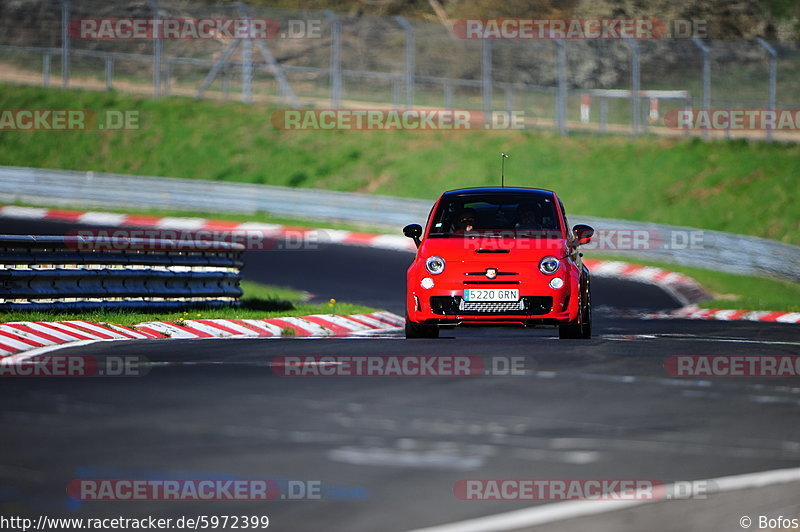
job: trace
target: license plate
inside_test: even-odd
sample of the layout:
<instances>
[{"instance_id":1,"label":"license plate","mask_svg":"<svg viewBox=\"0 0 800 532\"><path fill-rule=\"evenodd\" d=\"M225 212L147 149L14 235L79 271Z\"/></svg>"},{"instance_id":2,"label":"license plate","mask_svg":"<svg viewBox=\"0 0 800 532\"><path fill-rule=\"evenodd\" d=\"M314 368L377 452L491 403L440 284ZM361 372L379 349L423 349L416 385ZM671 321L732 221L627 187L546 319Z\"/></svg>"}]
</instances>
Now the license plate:
<instances>
[{"instance_id":1,"label":"license plate","mask_svg":"<svg viewBox=\"0 0 800 532\"><path fill-rule=\"evenodd\" d=\"M519 289L465 289L463 299L467 302L487 301L488 302L515 302L519 300Z\"/></svg>"}]
</instances>

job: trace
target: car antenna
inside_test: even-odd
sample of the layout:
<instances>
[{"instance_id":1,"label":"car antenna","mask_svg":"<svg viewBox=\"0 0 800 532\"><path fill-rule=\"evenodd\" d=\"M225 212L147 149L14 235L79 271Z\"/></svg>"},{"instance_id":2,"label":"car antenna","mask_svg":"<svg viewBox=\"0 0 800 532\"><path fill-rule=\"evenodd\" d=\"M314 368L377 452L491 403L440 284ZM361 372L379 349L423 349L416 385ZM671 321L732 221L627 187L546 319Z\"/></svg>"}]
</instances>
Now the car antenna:
<instances>
[{"instance_id":1,"label":"car antenna","mask_svg":"<svg viewBox=\"0 0 800 532\"><path fill-rule=\"evenodd\" d=\"M504 188L504 167L505 159L510 158L508 157L510 156L505 153L501 153L501 187Z\"/></svg>"}]
</instances>

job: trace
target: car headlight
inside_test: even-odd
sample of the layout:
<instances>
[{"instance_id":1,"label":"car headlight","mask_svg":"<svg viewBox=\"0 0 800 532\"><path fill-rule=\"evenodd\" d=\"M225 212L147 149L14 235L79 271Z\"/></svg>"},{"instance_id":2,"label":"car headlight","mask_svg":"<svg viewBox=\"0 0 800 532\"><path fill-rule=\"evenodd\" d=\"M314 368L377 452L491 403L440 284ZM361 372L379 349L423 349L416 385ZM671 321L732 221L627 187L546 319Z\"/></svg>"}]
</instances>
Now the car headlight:
<instances>
[{"instance_id":1,"label":"car headlight","mask_svg":"<svg viewBox=\"0 0 800 532\"><path fill-rule=\"evenodd\" d=\"M549 256L542 258L539 264L539 269L543 274L552 275L559 269L560 263L559 259L553 256Z\"/></svg>"},{"instance_id":2,"label":"car headlight","mask_svg":"<svg viewBox=\"0 0 800 532\"><path fill-rule=\"evenodd\" d=\"M430 273L435 275L443 272L445 268L445 262L443 258L436 256L432 256L427 259L425 264L427 269Z\"/></svg>"}]
</instances>

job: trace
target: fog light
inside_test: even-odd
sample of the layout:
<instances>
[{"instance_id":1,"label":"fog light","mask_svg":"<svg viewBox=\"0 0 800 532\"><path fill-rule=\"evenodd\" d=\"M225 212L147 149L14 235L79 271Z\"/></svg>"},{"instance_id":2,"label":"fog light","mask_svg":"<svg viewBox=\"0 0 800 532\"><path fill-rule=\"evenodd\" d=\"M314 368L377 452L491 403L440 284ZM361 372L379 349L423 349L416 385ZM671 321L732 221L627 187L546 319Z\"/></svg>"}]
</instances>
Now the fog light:
<instances>
[{"instance_id":1,"label":"fog light","mask_svg":"<svg viewBox=\"0 0 800 532\"><path fill-rule=\"evenodd\" d=\"M549 286L553 289L558 289L562 287L564 283L564 282L560 277L556 277L550 280Z\"/></svg>"},{"instance_id":2,"label":"fog light","mask_svg":"<svg viewBox=\"0 0 800 532\"><path fill-rule=\"evenodd\" d=\"M426 289L429 289L434 287L434 283L433 279L429 277L424 277L421 282L421 286Z\"/></svg>"}]
</instances>

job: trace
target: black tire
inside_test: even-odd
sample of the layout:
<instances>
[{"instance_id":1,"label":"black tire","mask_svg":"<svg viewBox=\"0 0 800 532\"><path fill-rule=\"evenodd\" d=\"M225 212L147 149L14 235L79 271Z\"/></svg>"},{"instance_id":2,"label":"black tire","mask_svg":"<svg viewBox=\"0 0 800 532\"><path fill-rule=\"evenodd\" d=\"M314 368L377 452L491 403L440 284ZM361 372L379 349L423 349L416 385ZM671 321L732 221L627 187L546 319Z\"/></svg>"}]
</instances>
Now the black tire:
<instances>
[{"instance_id":1,"label":"black tire","mask_svg":"<svg viewBox=\"0 0 800 532\"><path fill-rule=\"evenodd\" d=\"M582 338L582 327L580 323L572 322L567 323L559 325L559 339L578 339Z\"/></svg>"},{"instance_id":2,"label":"black tire","mask_svg":"<svg viewBox=\"0 0 800 532\"><path fill-rule=\"evenodd\" d=\"M577 321L559 325L559 339L590 339L592 332L592 318L591 293L587 285L586 296L586 303L581 310L581 315Z\"/></svg>"},{"instance_id":3,"label":"black tire","mask_svg":"<svg viewBox=\"0 0 800 532\"><path fill-rule=\"evenodd\" d=\"M439 327L436 325L416 323L411 321L406 316L405 325L405 335L407 339L430 338L439 338Z\"/></svg>"}]
</instances>

